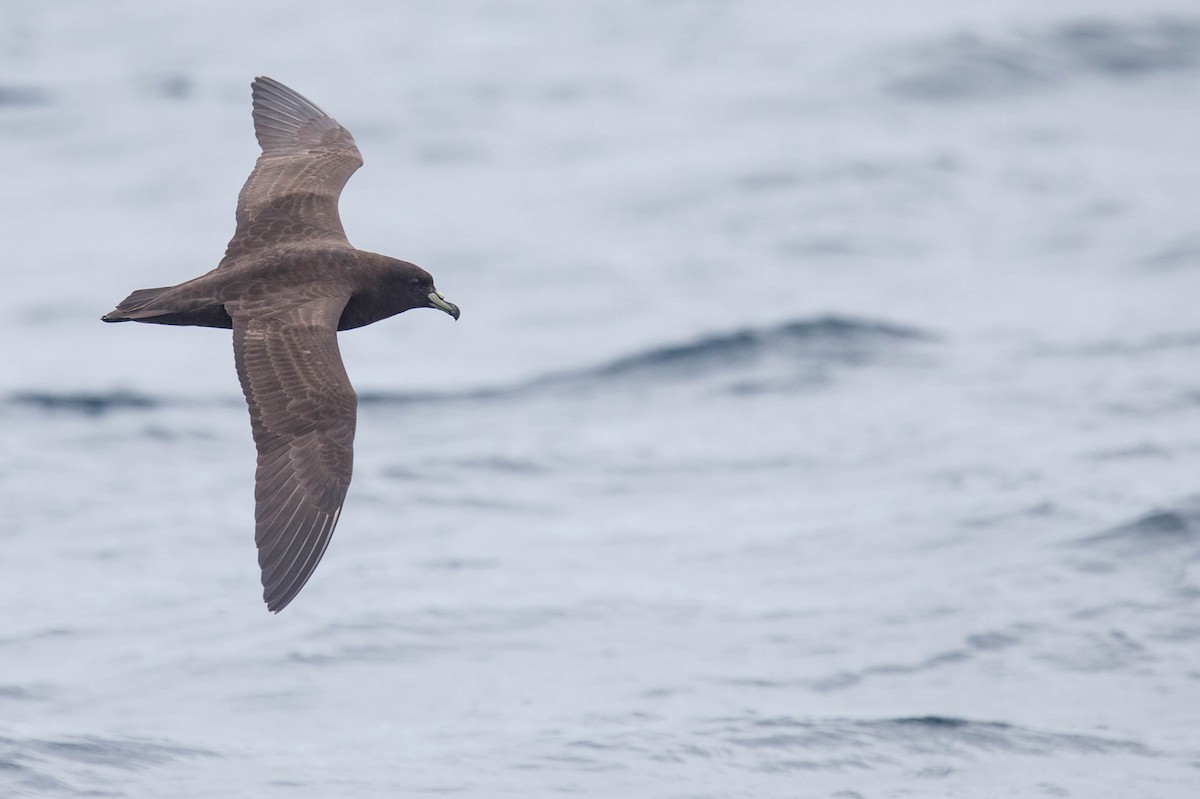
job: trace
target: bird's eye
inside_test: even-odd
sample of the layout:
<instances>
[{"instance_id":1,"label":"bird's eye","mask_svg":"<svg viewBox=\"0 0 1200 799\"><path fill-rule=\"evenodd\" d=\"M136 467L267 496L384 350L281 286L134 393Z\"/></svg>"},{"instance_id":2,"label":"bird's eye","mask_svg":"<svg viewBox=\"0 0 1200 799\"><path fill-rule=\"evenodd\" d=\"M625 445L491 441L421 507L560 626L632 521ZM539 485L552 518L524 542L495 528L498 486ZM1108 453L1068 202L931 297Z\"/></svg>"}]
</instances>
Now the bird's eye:
<instances>
[{"instance_id":1,"label":"bird's eye","mask_svg":"<svg viewBox=\"0 0 1200 799\"><path fill-rule=\"evenodd\" d=\"M413 277L415 278L411 278L409 282L411 286L416 287L420 286L421 282L420 278Z\"/></svg>"}]
</instances>

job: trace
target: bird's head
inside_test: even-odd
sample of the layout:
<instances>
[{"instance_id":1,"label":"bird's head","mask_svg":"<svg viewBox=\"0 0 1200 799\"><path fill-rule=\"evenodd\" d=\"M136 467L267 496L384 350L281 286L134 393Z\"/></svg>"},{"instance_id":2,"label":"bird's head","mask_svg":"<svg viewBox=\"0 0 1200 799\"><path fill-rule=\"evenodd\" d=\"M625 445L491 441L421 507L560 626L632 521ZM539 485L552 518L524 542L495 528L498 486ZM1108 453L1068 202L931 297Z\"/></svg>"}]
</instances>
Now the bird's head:
<instances>
[{"instance_id":1,"label":"bird's head","mask_svg":"<svg viewBox=\"0 0 1200 799\"><path fill-rule=\"evenodd\" d=\"M402 266L397 275L400 290L406 294L408 308L430 307L442 310L457 320L460 315L460 310L456 305L446 300L443 294L436 289L432 276L423 269L411 263L401 262Z\"/></svg>"}]
</instances>

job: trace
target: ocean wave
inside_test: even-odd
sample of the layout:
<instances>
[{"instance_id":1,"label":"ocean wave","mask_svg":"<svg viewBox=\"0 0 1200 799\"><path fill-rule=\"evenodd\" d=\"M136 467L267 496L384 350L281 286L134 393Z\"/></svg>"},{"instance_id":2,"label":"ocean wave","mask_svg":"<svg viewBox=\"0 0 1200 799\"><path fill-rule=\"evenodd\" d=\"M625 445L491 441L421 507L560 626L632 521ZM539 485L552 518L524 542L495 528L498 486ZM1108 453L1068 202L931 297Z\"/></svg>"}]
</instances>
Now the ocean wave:
<instances>
[{"instance_id":1,"label":"ocean wave","mask_svg":"<svg viewBox=\"0 0 1200 799\"><path fill-rule=\"evenodd\" d=\"M809 320L799 320L764 329L745 329L723 334L711 335L686 344L659 347L618 359L586 373L599 378L623 377L641 375L664 376L684 376L742 365L752 360L771 355L787 355L833 363L859 363L867 360L881 342L924 340L932 337L915 329L884 323L833 316L827 316Z\"/></svg>"},{"instance_id":2,"label":"ocean wave","mask_svg":"<svg viewBox=\"0 0 1200 799\"><path fill-rule=\"evenodd\" d=\"M667 763L715 762L747 772L850 773L894 769L896 762L911 763L916 759L937 758L943 771L925 776L945 776L984 755L1034 756L1158 757L1160 753L1137 741L1069 732L1044 731L1002 722L933 715L876 719L810 718L748 715L698 721L689 735L655 730L652 719L642 718L627 726L639 729L616 729L564 742L573 759L597 768L622 760L630 753ZM549 757L557 762L565 757L557 752Z\"/></svg>"},{"instance_id":3,"label":"ocean wave","mask_svg":"<svg viewBox=\"0 0 1200 799\"><path fill-rule=\"evenodd\" d=\"M89 782L93 781L98 769L111 769L120 771L139 770L168 763L182 758L219 757L216 752L157 741L89 736L55 739L21 739L0 737L0 774L4 774L6 783L16 788L19 792L32 791L32 795L44 795L51 792L57 795L96 796L97 792L90 790L77 790L70 783L84 776ZM113 784L119 784L120 776L114 773L112 777ZM103 793L107 796L120 796L124 793Z\"/></svg>"},{"instance_id":4,"label":"ocean wave","mask_svg":"<svg viewBox=\"0 0 1200 799\"><path fill-rule=\"evenodd\" d=\"M167 404L171 404L171 400L125 390L111 391L67 391L63 392L41 391L23 391L14 393L6 400L9 405L55 412L67 412L94 416L117 410L143 410L157 408Z\"/></svg>"},{"instance_id":5,"label":"ocean wave","mask_svg":"<svg viewBox=\"0 0 1200 799\"><path fill-rule=\"evenodd\" d=\"M768 327L743 329L707 335L685 343L656 346L588 368L545 375L514 386L454 394L382 394L360 395L360 401L379 403L404 403L433 400L487 399L556 389L584 393L620 386L649 387L690 382L703 383L720 391L736 394L749 394L814 385L828 379L832 369L864 365L885 360L898 352L896 348L907 344L936 341L935 335L916 328L877 321L830 315L788 322Z\"/></svg>"},{"instance_id":6,"label":"ocean wave","mask_svg":"<svg viewBox=\"0 0 1200 799\"><path fill-rule=\"evenodd\" d=\"M1094 575L1107 575L1138 570L1153 574L1154 584L1162 591L1162 604L1156 606L1146 599L1141 600L1142 611L1163 611L1171 606L1167 598L1185 598L1191 602L1200 596L1200 496L1179 502L1175 506L1153 510L1131 521L1094 534L1075 539L1066 544L1067 565L1080 573ZM1139 645L1105 640L1106 645L1116 644L1116 652L1127 650L1132 646L1135 655L1141 657L1143 653Z\"/></svg>"},{"instance_id":7,"label":"ocean wave","mask_svg":"<svg viewBox=\"0 0 1200 799\"><path fill-rule=\"evenodd\" d=\"M1136 23L1099 19L1081 19L1062 23L1043 31L1015 33L1005 37L987 37L966 32L921 45L889 58L888 69L893 76L884 84L885 91L907 99L942 101L1004 97L1053 86L1076 77L1091 76L1121 79L1153 73L1194 69L1200 66L1200 20L1188 18L1164 18Z\"/></svg>"},{"instance_id":8,"label":"ocean wave","mask_svg":"<svg viewBox=\"0 0 1200 799\"><path fill-rule=\"evenodd\" d=\"M1151 751L1138 742L1087 735L1039 731L997 721L984 721L934 715L925 716L858 720L810 720L785 717L733 719L717 724L714 733L729 743L748 748L803 748L812 750L868 747L877 752L882 744L910 752L931 753L968 758L974 753L1000 751L1036 755L1067 753L1100 754L1116 752L1150 755Z\"/></svg>"},{"instance_id":9,"label":"ocean wave","mask_svg":"<svg viewBox=\"0 0 1200 799\"><path fill-rule=\"evenodd\" d=\"M1200 557L1200 497L1180 502L1176 507L1152 511L1130 522L1122 524L1105 531L1078 539L1075 544L1081 547L1123 558L1166 552L1176 555L1189 552Z\"/></svg>"},{"instance_id":10,"label":"ocean wave","mask_svg":"<svg viewBox=\"0 0 1200 799\"><path fill-rule=\"evenodd\" d=\"M746 328L703 336L690 342L655 346L593 367L550 374L510 385L445 392L434 391L396 392L360 391L360 405L402 405L451 402L474 402L521 396L536 392L561 389L584 393L615 385L649 386L712 379L721 381L717 389L740 395L812 385L827 379L832 369L863 365L887 359L905 344L936 341L936 336L916 328L877 321L830 315L792 321L763 328ZM32 390L15 392L0 401L0 407L33 409L48 412L96 416L116 412L156 410L165 407L231 403L229 399L182 398L118 389L107 391L66 391Z\"/></svg>"}]
</instances>

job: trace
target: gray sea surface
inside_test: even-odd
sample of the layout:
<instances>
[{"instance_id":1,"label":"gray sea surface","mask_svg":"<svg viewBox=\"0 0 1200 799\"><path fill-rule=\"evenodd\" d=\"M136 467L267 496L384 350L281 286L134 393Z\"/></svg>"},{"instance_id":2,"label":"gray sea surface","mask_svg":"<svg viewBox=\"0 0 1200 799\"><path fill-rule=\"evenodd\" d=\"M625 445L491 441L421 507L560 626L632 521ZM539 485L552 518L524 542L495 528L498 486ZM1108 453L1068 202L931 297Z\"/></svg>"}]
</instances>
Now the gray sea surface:
<instances>
[{"instance_id":1,"label":"gray sea surface","mask_svg":"<svg viewBox=\"0 0 1200 799\"><path fill-rule=\"evenodd\" d=\"M0 11L0 341L0 797L635 797L647 799L989 797L1190 799L1200 791L1200 8L1181 0L878 2L526 0L439 3L9 0ZM418 310L339 337L360 401L354 481L333 543L305 591L278 617L262 606L253 538L254 452L227 331L99 323L131 289L177 283L214 267L233 228L234 199L256 156L247 84L264 73L311 97L352 131L365 158L340 204L351 242L426 266L463 319Z\"/></svg>"}]
</instances>

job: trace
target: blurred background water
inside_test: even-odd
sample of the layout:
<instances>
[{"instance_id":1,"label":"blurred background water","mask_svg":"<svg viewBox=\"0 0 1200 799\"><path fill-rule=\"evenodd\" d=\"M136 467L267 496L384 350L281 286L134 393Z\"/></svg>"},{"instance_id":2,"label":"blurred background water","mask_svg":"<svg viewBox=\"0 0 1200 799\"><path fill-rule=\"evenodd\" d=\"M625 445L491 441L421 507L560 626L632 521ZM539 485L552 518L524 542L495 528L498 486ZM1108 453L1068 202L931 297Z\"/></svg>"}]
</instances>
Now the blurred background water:
<instances>
[{"instance_id":1,"label":"blurred background water","mask_svg":"<svg viewBox=\"0 0 1200 799\"><path fill-rule=\"evenodd\" d=\"M0 209L4 224L0 391L0 796L329 797L402 795L660 797L1195 797L1200 786L1200 320L1200 12L1182 0L883 2L285 2L183 4L9 0L0 13ZM343 195L342 218L354 244L425 265L464 318L416 312L340 337L361 402L354 482L333 546L299 599L278 617L262 609L252 535L253 448L225 331L101 324L98 318L132 289L180 282L214 266L232 230L234 199L256 156L247 84L265 73L311 97L352 131L367 162Z\"/></svg>"}]
</instances>

